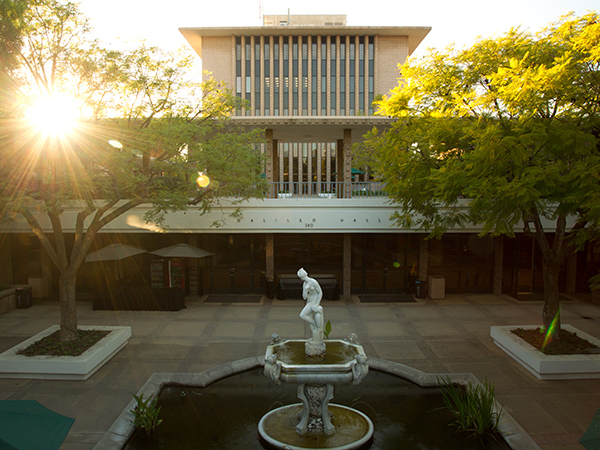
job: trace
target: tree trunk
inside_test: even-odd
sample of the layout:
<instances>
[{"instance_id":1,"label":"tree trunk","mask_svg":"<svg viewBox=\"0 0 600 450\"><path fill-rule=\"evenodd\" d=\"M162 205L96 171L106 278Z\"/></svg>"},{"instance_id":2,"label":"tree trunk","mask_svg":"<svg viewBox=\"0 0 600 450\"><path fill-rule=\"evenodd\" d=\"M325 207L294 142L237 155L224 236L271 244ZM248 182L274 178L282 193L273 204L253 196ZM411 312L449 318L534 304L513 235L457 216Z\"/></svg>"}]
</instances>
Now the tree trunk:
<instances>
[{"instance_id":1,"label":"tree trunk","mask_svg":"<svg viewBox=\"0 0 600 450\"><path fill-rule=\"evenodd\" d=\"M60 338L62 342L78 340L77 323L76 292L76 272L68 271L60 275L59 284L59 293L61 320L60 321Z\"/></svg>"},{"instance_id":2,"label":"tree trunk","mask_svg":"<svg viewBox=\"0 0 600 450\"><path fill-rule=\"evenodd\" d=\"M560 317L559 282L560 263L554 260L543 261L544 278L544 294L543 325L546 330L551 330L553 339L559 339L561 326Z\"/></svg>"}]
</instances>

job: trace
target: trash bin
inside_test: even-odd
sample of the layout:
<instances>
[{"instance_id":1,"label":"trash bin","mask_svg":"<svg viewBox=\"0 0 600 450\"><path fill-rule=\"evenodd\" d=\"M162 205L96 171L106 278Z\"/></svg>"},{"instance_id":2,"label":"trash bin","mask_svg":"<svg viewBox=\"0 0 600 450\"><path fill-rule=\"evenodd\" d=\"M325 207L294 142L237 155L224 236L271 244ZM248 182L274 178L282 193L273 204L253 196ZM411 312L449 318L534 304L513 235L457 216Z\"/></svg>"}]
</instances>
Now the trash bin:
<instances>
[{"instance_id":1,"label":"trash bin","mask_svg":"<svg viewBox=\"0 0 600 450\"><path fill-rule=\"evenodd\" d=\"M32 306L32 287L28 286L16 288L15 292L16 298L16 307L20 309L24 309L28 308Z\"/></svg>"},{"instance_id":2,"label":"trash bin","mask_svg":"<svg viewBox=\"0 0 600 450\"><path fill-rule=\"evenodd\" d=\"M430 299L445 299L445 278L442 276L430 276L428 281L429 295Z\"/></svg>"}]
</instances>

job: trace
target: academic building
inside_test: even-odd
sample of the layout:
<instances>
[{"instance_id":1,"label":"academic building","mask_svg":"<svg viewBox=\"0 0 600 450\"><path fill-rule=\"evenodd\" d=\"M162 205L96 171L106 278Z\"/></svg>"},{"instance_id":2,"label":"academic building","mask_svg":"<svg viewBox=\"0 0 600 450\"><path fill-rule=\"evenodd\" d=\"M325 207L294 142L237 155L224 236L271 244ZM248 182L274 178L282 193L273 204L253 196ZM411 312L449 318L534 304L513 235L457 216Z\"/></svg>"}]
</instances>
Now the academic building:
<instances>
[{"instance_id":1,"label":"academic building","mask_svg":"<svg viewBox=\"0 0 600 450\"><path fill-rule=\"evenodd\" d=\"M265 16L263 26L226 28L183 28L179 30L202 61L202 68L245 100L246 107L237 110L233 119L237 126L265 129L266 177L271 189L265 200L253 200L243 205L243 218L228 218L234 207L226 205L203 216L193 210L168 216L166 232L160 233L143 223L144 208L139 208L110 224L97 239L99 247L117 242L137 246L149 251L179 243L187 243L212 253L209 257L179 261L145 260L134 269L122 262L120 268L85 263L77 283L82 290L96 288L98 270L122 271L136 283L174 283L171 271L178 270L176 281L190 294L265 294L285 299L298 269L302 267L321 282L328 298L362 294L411 295L430 281L430 293L523 293L543 293L541 254L533 238L518 233L516 238L478 236L479 228L453 230L438 240L427 240L424 232L396 227L390 217L395 209L386 198L384 185L373 180L369 173L352 165L351 147L374 127L383 129L393 123L391 118L374 116L372 102L398 85L399 66L421 45L431 27L375 27L347 26L345 15ZM20 283L34 285L34 297L57 291L57 275L25 223L18 222L9 227L10 239L3 239L3 265L10 268L0 283ZM597 267L597 255L590 249L571 256L561 272L561 292L588 291L587 280ZM66 211L63 224L74 220L75 211ZM161 265L169 276L150 272Z\"/></svg>"}]
</instances>

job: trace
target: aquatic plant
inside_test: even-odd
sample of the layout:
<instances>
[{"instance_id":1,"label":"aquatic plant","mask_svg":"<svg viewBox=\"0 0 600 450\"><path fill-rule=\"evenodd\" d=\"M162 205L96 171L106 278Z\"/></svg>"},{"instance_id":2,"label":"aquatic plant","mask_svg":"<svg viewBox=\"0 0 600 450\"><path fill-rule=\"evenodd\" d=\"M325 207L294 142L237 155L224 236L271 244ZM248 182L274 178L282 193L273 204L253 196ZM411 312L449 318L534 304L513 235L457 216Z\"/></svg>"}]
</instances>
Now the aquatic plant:
<instances>
[{"instance_id":1,"label":"aquatic plant","mask_svg":"<svg viewBox=\"0 0 600 450\"><path fill-rule=\"evenodd\" d=\"M438 378L445 406L450 411L453 416L453 424L461 431L470 433L474 436L482 436L493 435L496 431L501 418L502 412L497 410L495 397L494 384L490 382L486 378L483 384L469 384L465 386L458 386L451 381L449 377Z\"/></svg>"},{"instance_id":2,"label":"aquatic plant","mask_svg":"<svg viewBox=\"0 0 600 450\"><path fill-rule=\"evenodd\" d=\"M147 436L153 435L156 431L158 427L163 421L158 417L161 409L161 407L157 405L157 399L151 395L148 399L143 399L143 392L140 396L132 395L136 401L136 405L134 409L130 410L134 415L134 420L131 421L137 429L143 430Z\"/></svg>"}]
</instances>

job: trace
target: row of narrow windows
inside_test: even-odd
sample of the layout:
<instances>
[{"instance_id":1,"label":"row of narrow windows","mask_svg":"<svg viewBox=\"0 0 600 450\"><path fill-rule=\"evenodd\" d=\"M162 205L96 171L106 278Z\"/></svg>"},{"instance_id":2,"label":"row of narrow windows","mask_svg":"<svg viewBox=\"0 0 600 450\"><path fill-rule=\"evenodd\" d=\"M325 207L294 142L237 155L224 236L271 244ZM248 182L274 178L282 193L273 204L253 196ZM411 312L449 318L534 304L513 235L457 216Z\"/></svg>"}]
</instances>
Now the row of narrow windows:
<instances>
[{"instance_id":1,"label":"row of narrow windows","mask_svg":"<svg viewBox=\"0 0 600 450\"><path fill-rule=\"evenodd\" d=\"M357 115L373 113L375 56L375 36L323 36L259 37L237 36L236 41L236 96L247 101L247 106L236 114L260 116Z\"/></svg>"}]
</instances>

